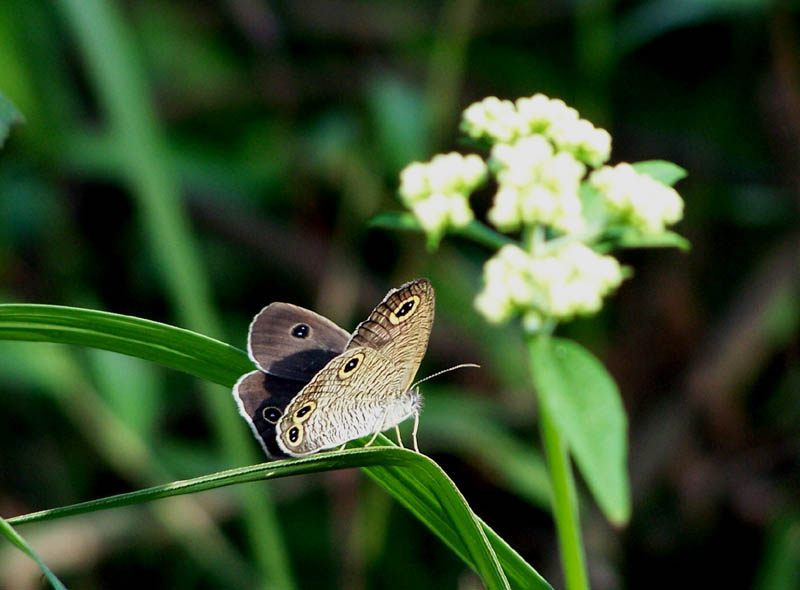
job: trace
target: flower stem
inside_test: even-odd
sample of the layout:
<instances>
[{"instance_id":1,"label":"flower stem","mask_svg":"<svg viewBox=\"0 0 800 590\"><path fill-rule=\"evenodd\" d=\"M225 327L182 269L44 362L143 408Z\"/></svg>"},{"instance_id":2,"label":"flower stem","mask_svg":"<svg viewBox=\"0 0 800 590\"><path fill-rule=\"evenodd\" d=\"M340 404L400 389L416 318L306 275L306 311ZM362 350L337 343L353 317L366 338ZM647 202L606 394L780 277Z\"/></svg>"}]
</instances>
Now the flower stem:
<instances>
[{"instance_id":1,"label":"flower stem","mask_svg":"<svg viewBox=\"0 0 800 590\"><path fill-rule=\"evenodd\" d=\"M589 586L579 520L577 496L574 479L571 468L569 454L566 443L554 424L547 408L539 404L540 428L552 489L552 510L555 521L560 553L567 590L588 590ZM529 348L533 343L532 338L529 342Z\"/></svg>"},{"instance_id":2,"label":"flower stem","mask_svg":"<svg viewBox=\"0 0 800 590\"><path fill-rule=\"evenodd\" d=\"M540 224L536 224L531 226L527 226L523 228L523 236L522 240L524 244L528 249L531 254L536 255L540 254L546 242L546 231L544 226Z\"/></svg>"},{"instance_id":3,"label":"flower stem","mask_svg":"<svg viewBox=\"0 0 800 590\"><path fill-rule=\"evenodd\" d=\"M474 220L464 228L451 228L452 233L466 237L481 245L491 249L499 249L503 246L509 244L516 244L518 243L477 220Z\"/></svg>"}]
</instances>

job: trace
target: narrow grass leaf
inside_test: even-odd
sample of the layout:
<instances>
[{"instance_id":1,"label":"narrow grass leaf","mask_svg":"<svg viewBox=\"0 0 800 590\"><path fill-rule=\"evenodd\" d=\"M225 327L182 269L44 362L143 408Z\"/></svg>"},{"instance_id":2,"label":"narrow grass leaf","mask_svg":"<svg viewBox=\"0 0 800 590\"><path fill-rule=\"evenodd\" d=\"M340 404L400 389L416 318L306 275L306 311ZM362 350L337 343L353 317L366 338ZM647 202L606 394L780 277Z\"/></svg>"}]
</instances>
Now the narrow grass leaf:
<instances>
[{"instance_id":1,"label":"narrow grass leaf","mask_svg":"<svg viewBox=\"0 0 800 590\"><path fill-rule=\"evenodd\" d=\"M790 588L800 588L800 515L791 508L779 514L768 527L763 544L762 554L759 567L752 587L756 590L782 590Z\"/></svg>"},{"instance_id":2,"label":"narrow grass leaf","mask_svg":"<svg viewBox=\"0 0 800 590\"><path fill-rule=\"evenodd\" d=\"M549 588L547 582L474 515L456 487L434 462L422 455L394 448L327 453L307 458L268 463L219 473L16 518L13 523L41 520L146 501L239 483L334 469L360 467L405 506L449 546L468 564L476 570L489 588L509 588L503 569L507 567L515 587ZM0 338L77 344L119 352L161 363L230 387L242 373L252 370L252 365L243 351L190 331L146 320L97 311L66 307L20 304L0 305ZM378 441L389 442L383 436Z\"/></svg>"},{"instance_id":3,"label":"narrow grass leaf","mask_svg":"<svg viewBox=\"0 0 800 590\"><path fill-rule=\"evenodd\" d=\"M0 304L0 339L65 343L98 348L141 358L192 374L227 387L240 375L252 369L252 364L239 349L191 331L144 319L88 309L58 306L30 304Z\"/></svg>"},{"instance_id":4,"label":"narrow grass leaf","mask_svg":"<svg viewBox=\"0 0 800 590\"><path fill-rule=\"evenodd\" d=\"M507 568L515 587L548 589L550 585L492 531L474 515L453 483L435 463L425 456L403 449L389 446L324 453L305 458L277 461L219 472L150 488L15 517L9 521L16 525L47 520L157 500L162 498L198 492L236 484L332 470L360 467L415 515L480 575L489 588L510 588L500 563Z\"/></svg>"},{"instance_id":5,"label":"narrow grass leaf","mask_svg":"<svg viewBox=\"0 0 800 590\"><path fill-rule=\"evenodd\" d=\"M23 537L18 534L6 520L0 517L0 533L21 550L27 554L37 563L52 586L57 590L66 590L66 588L28 544Z\"/></svg>"},{"instance_id":6,"label":"narrow grass leaf","mask_svg":"<svg viewBox=\"0 0 800 590\"><path fill-rule=\"evenodd\" d=\"M24 118L20 112L12 102L0 92L0 147L3 147L5 141L10 133L11 128L15 125L20 124L24 122Z\"/></svg>"}]
</instances>

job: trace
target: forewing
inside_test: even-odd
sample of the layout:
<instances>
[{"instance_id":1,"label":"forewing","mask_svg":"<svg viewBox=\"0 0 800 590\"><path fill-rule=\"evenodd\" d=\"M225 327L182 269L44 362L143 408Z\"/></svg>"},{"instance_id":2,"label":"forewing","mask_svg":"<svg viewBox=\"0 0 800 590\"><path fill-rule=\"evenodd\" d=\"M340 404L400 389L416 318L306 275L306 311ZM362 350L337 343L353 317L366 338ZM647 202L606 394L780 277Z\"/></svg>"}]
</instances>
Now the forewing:
<instances>
[{"instance_id":1,"label":"forewing","mask_svg":"<svg viewBox=\"0 0 800 590\"><path fill-rule=\"evenodd\" d=\"M347 344L348 350L358 347L373 348L391 360L400 376L401 388L405 389L409 387L425 354L434 318L434 290L429 280L424 278L412 281L390 291L365 321L359 324Z\"/></svg>"}]
</instances>

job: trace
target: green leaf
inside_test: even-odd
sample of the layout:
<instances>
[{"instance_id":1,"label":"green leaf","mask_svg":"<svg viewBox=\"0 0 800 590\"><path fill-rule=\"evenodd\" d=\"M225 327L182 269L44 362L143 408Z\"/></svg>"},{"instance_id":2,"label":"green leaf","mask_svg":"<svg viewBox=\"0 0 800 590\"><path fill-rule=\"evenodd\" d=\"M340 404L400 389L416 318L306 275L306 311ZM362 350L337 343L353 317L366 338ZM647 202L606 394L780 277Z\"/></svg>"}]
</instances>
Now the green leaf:
<instances>
[{"instance_id":1,"label":"green leaf","mask_svg":"<svg viewBox=\"0 0 800 590\"><path fill-rule=\"evenodd\" d=\"M482 577L489 588L507 588L506 574L516 588L550 588L547 582L473 513L454 484L434 462L421 455L392 447L388 448L325 453L307 458L276 462L232 470L183 481L16 518L12 522L29 522L139 502L249 481L358 466L416 516ZM244 352L223 343L190 331L142 319L86 309L43 305L0 304L0 338L76 344L120 352L157 362L230 387L242 373L252 370L252 365ZM378 441L391 445L382 435Z\"/></svg>"},{"instance_id":2,"label":"green leaf","mask_svg":"<svg viewBox=\"0 0 800 590\"><path fill-rule=\"evenodd\" d=\"M685 169L671 162L662 160L650 160L635 163L631 165L637 172L647 174L659 182L668 186L672 186L678 181L686 177L687 173Z\"/></svg>"},{"instance_id":3,"label":"green leaf","mask_svg":"<svg viewBox=\"0 0 800 590\"><path fill-rule=\"evenodd\" d=\"M242 374L252 369L252 364L241 350L211 338L183 329L144 319L93 310L69 307L29 304L0 304L0 339L53 342L81 345L113 351L141 358L183 371L228 387Z\"/></svg>"},{"instance_id":4,"label":"green leaf","mask_svg":"<svg viewBox=\"0 0 800 590\"><path fill-rule=\"evenodd\" d=\"M407 231L415 231L422 232L422 228L412 213L404 211L387 211L376 214L369 222L369 226L378 228Z\"/></svg>"},{"instance_id":5,"label":"green leaf","mask_svg":"<svg viewBox=\"0 0 800 590\"><path fill-rule=\"evenodd\" d=\"M4 143L10 133L11 127L24 122L24 117L12 102L0 92L0 147L3 147Z\"/></svg>"},{"instance_id":6,"label":"green leaf","mask_svg":"<svg viewBox=\"0 0 800 590\"><path fill-rule=\"evenodd\" d=\"M539 336L530 347L533 379L538 391L540 403L546 407L558 430L566 441L582 474L599 505L609 520L616 524L626 524L630 515L630 494L627 470L627 419L616 384L601 363L588 351L573 341Z\"/></svg>"},{"instance_id":7,"label":"green leaf","mask_svg":"<svg viewBox=\"0 0 800 590\"><path fill-rule=\"evenodd\" d=\"M659 234L651 235L647 235L632 231L627 232L620 237L616 244L618 247L629 248L658 247L675 247L687 253L691 248L691 244L686 238L674 232L668 230Z\"/></svg>"},{"instance_id":8,"label":"green leaf","mask_svg":"<svg viewBox=\"0 0 800 590\"><path fill-rule=\"evenodd\" d=\"M611 224L604 229L596 244L591 247L603 254L617 248L674 247L687 252L690 248L690 242L675 232L667 231L653 235L642 234L637 228L627 225L613 225L613 219ZM602 194L592 187L587 179L581 183L579 195L582 203L583 215L592 227L602 228L609 220L609 214ZM640 162L631 165L639 172L647 174L664 185L671 186L686 176L686 170L668 161L653 160Z\"/></svg>"},{"instance_id":9,"label":"green leaf","mask_svg":"<svg viewBox=\"0 0 800 590\"><path fill-rule=\"evenodd\" d=\"M638 229L628 226L622 227L612 227L607 230L595 249L602 252L607 252L615 248L675 247L685 252L691 250L691 243L685 238L674 232L667 230L659 234L642 234Z\"/></svg>"},{"instance_id":10,"label":"green leaf","mask_svg":"<svg viewBox=\"0 0 800 590\"><path fill-rule=\"evenodd\" d=\"M486 225L474 219L470 224L463 228L448 228L448 233L461 236L472 240L490 249L495 250L507 244L515 244L516 242L510 238L495 231ZM388 212L382 212L373 217L368 224L372 227L376 227L395 230L423 232L422 228L412 213L408 212L401 212L392 211Z\"/></svg>"},{"instance_id":11,"label":"green leaf","mask_svg":"<svg viewBox=\"0 0 800 590\"><path fill-rule=\"evenodd\" d=\"M32 558L37 563L52 586L58 590L66 590L66 588L47 566L39 557L28 544L23 537L18 534L6 520L0 517L0 533L8 539L16 546Z\"/></svg>"},{"instance_id":12,"label":"green leaf","mask_svg":"<svg viewBox=\"0 0 800 590\"><path fill-rule=\"evenodd\" d=\"M761 560L753 586L754 590L780 590L788 588L800 588L800 515L789 508L777 515L767 529L763 544Z\"/></svg>"},{"instance_id":13,"label":"green leaf","mask_svg":"<svg viewBox=\"0 0 800 590\"><path fill-rule=\"evenodd\" d=\"M408 450L388 446L323 453L304 458L271 462L219 472L137 491L23 515L10 519L12 524L25 524L135 504L237 484L326 471L360 467L382 487L394 496L481 575L489 588L509 588L497 566L497 559L502 563L515 588L552 588L486 525L472 513L459 491L439 466L427 457ZM495 574L488 576L487 571Z\"/></svg>"},{"instance_id":14,"label":"green leaf","mask_svg":"<svg viewBox=\"0 0 800 590\"><path fill-rule=\"evenodd\" d=\"M584 180L581 184L579 190L579 197L581 201L582 214L590 226L599 228L604 226L608 217L603 195L593 187L588 180Z\"/></svg>"}]
</instances>

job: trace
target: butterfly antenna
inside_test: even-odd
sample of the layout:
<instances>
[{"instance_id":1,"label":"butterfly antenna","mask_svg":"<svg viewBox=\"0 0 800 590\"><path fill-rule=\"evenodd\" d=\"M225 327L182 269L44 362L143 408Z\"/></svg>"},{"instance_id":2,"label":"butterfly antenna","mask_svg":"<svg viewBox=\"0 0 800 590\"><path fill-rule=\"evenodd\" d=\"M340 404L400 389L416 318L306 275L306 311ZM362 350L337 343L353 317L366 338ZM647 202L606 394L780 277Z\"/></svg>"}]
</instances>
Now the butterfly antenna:
<instances>
[{"instance_id":1,"label":"butterfly antenna","mask_svg":"<svg viewBox=\"0 0 800 590\"><path fill-rule=\"evenodd\" d=\"M472 363L464 363L440 371L426 377L418 381L409 388L410 391L420 384L433 378L454 370L462 368L480 368L480 365Z\"/></svg>"}]
</instances>

